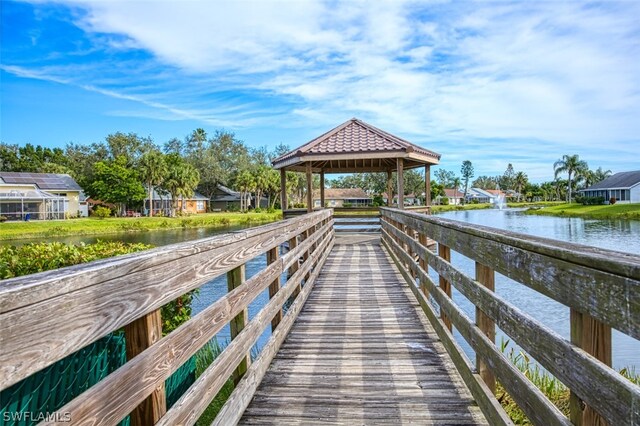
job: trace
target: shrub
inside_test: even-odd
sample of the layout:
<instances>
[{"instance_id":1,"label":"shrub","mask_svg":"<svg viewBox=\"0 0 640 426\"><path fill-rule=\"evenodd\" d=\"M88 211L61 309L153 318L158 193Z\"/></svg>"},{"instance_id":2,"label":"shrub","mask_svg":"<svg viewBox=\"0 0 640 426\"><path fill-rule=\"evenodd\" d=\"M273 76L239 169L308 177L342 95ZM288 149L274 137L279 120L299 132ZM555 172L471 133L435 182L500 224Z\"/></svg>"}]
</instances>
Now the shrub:
<instances>
[{"instance_id":1,"label":"shrub","mask_svg":"<svg viewBox=\"0 0 640 426\"><path fill-rule=\"evenodd\" d=\"M348 208L348 207L352 207L352 203L346 202L344 202L343 205L343 207Z\"/></svg>"},{"instance_id":2,"label":"shrub","mask_svg":"<svg viewBox=\"0 0 640 426\"><path fill-rule=\"evenodd\" d=\"M304 203L294 203L293 206L293 208L305 208L306 206L306 204Z\"/></svg>"},{"instance_id":3,"label":"shrub","mask_svg":"<svg viewBox=\"0 0 640 426\"><path fill-rule=\"evenodd\" d=\"M272 214L276 212L276 209L274 207L270 207L266 209L267 213Z\"/></svg>"},{"instance_id":4,"label":"shrub","mask_svg":"<svg viewBox=\"0 0 640 426\"><path fill-rule=\"evenodd\" d=\"M470 203L473 204L479 204L479 200L477 198L473 198Z\"/></svg>"},{"instance_id":5,"label":"shrub","mask_svg":"<svg viewBox=\"0 0 640 426\"><path fill-rule=\"evenodd\" d=\"M440 200L440 204L443 205L449 205L449 198L447 197L442 197Z\"/></svg>"},{"instance_id":6,"label":"shrub","mask_svg":"<svg viewBox=\"0 0 640 426\"><path fill-rule=\"evenodd\" d=\"M102 219L111 216L111 211L112 210L107 207L100 206L96 206L91 213L92 216Z\"/></svg>"},{"instance_id":7,"label":"shrub","mask_svg":"<svg viewBox=\"0 0 640 426\"><path fill-rule=\"evenodd\" d=\"M262 213L263 211L264 210L260 207L256 207L254 210L255 213Z\"/></svg>"},{"instance_id":8,"label":"shrub","mask_svg":"<svg viewBox=\"0 0 640 426\"><path fill-rule=\"evenodd\" d=\"M580 197L576 197L576 201L584 205L600 205L604 204L605 200L604 197L586 197L582 196Z\"/></svg>"},{"instance_id":9,"label":"shrub","mask_svg":"<svg viewBox=\"0 0 640 426\"><path fill-rule=\"evenodd\" d=\"M0 216L0 223L3 222L7 221L9 219L5 216Z\"/></svg>"},{"instance_id":10,"label":"shrub","mask_svg":"<svg viewBox=\"0 0 640 426\"><path fill-rule=\"evenodd\" d=\"M614 197L611 197L609 201L609 204L614 205L617 201L618 200Z\"/></svg>"}]
</instances>

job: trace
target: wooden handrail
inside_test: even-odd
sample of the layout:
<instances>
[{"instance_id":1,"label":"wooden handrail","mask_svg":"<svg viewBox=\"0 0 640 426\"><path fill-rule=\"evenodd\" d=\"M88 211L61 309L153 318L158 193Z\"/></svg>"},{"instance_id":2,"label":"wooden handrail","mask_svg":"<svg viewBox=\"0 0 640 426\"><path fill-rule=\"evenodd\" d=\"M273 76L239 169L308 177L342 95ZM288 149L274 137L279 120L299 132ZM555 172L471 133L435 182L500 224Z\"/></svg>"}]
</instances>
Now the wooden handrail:
<instances>
[{"instance_id":1,"label":"wooden handrail","mask_svg":"<svg viewBox=\"0 0 640 426\"><path fill-rule=\"evenodd\" d=\"M116 424L162 386L165 380L231 321L236 323L232 342L189 390L169 411L157 410L136 423L151 424L155 423L176 424L170 419L183 419L203 411L217 392L212 393L217 386L221 387L235 370L240 384L242 376L254 375L252 365L243 366L251 348L267 326L280 317L283 305L307 275L305 288L310 288L334 238L332 210L323 210L289 220L197 241L167 246L141 253L4 281L0 285L0 391L115 330L134 326L143 343L123 366L59 410L71 414L74 423ZM143 328L147 320L156 317L161 306L225 273L229 275L229 292L166 336L158 338L156 329ZM269 303L250 321L241 315L256 296L268 288L270 292ZM244 279L243 269L248 260L268 253L269 265L249 279ZM303 233L306 239L281 256L275 254L283 243L296 239ZM291 267L294 271L283 288L279 286L280 275ZM289 309L280 321L292 322L297 311ZM274 332L268 344L273 349Z\"/></svg>"},{"instance_id":2,"label":"wooden handrail","mask_svg":"<svg viewBox=\"0 0 640 426\"><path fill-rule=\"evenodd\" d=\"M470 389L485 412L491 414L492 407L480 393L491 388L494 375L534 423L545 424L572 424L522 373L515 369L490 338L492 322L570 389L573 394L612 425L638 422L637 408L640 403L640 387L623 377L607 365L607 354L590 354L587 347L607 347L606 333L581 334L580 345L568 341L493 292L491 278L495 270L590 317L597 324L612 326L629 335L638 338L640 330L640 256L632 255L492 229L383 207L381 211L383 218L382 236L383 242L396 261L421 305L431 320ZM444 322L438 320L430 303L411 276L416 275L420 283L425 286L444 314L478 354L478 369L489 386L479 385L480 375L464 373L466 361L453 341ZM475 261L479 268L475 279L459 271L446 256L438 256L403 230L407 226ZM429 276L421 261L432 267L440 277L450 283L475 305L479 313L477 326ZM572 414L573 423L596 424L598 418L586 411L577 415ZM411 254L418 253L418 262Z\"/></svg>"}]
</instances>

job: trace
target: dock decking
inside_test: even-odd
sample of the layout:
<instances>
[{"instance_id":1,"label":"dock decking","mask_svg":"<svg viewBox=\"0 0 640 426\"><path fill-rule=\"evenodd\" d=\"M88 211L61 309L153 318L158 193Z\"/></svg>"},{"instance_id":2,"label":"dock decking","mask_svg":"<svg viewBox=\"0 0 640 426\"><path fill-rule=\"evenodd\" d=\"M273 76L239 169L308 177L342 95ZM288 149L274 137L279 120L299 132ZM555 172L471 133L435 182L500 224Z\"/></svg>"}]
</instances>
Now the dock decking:
<instances>
[{"instance_id":1,"label":"dock decking","mask_svg":"<svg viewBox=\"0 0 640 426\"><path fill-rule=\"evenodd\" d=\"M344 234L336 237L336 244L323 267L304 307L276 356L242 418L240 424L452 424L487 424L416 300L408 289L404 280L380 243L380 236Z\"/></svg>"}]
</instances>

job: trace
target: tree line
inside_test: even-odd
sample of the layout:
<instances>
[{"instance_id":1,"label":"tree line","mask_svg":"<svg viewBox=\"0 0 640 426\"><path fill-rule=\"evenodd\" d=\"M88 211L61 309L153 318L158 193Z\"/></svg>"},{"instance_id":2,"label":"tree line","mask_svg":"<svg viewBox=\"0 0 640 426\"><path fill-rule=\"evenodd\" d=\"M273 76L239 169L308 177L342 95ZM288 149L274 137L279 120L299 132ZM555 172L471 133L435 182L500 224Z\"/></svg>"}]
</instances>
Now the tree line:
<instances>
[{"instance_id":1,"label":"tree line","mask_svg":"<svg viewBox=\"0 0 640 426\"><path fill-rule=\"evenodd\" d=\"M210 199L220 184L245 193L256 193L256 198L267 197L272 208L277 201L280 188L280 174L270 166L271 160L289 151L286 145L280 144L270 151L267 147L250 148L233 133L219 130L209 136L204 129L198 128L182 139L174 138L161 145L157 144L149 137L142 137L134 133L119 132L108 135L104 141L87 145L69 143L63 148L51 148L28 144L21 146L14 144L0 143L0 171L54 173L67 173L75 179L89 197L118 206L118 211L122 212L126 208L140 208L145 198L151 198L154 188L160 196L170 195L175 215L178 201L191 197L196 191ZM304 177L299 173L287 172L287 187L294 203L303 199Z\"/></svg>"}]
</instances>

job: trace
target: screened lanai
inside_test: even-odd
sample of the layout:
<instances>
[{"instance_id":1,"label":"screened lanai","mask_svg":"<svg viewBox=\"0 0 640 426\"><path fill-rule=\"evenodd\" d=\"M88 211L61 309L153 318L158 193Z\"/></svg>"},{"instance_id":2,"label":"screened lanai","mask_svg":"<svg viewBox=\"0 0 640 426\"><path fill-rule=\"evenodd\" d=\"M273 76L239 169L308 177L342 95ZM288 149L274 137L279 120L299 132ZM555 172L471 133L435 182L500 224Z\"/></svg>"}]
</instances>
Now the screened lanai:
<instances>
[{"instance_id":1,"label":"screened lanai","mask_svg":"<svg viewBox=\"0 0 640 426\"><path fill-rule=\"evenodd\" d=\"M387 172L387 194L398 193L398 208L404 209L404 187L403 170L425 167L425 189L426 205L430 206L430 167L439 163L440 155L386 132L358 119L354 118L301 146L273 160L273 167L281 171L281 204L285 210L288 205L286 187L286 171L305 172L307 187L307 211L313 211L312 175L317 172L320 176L320 205L325 207L325 174L334 173L339 174L373 172ZM393 192L392 183L392 174L395 170L397 174L397 189ZM388 197L388 205L391 207L392 197Z\"/></svg>"},{"instance_id":2,"label":"screened lanai","mask_svg":"<svg viewBox=\"0 0 640 426\"><path fill-rule=\"evenodd\" d=\"M57 196L41 190L35 187L27 189L14 189L8 190L0 187L0 216L3 216L10 220L65 219L65 206L66 198L61 196Z\"/></svg>"}]
</instances>

